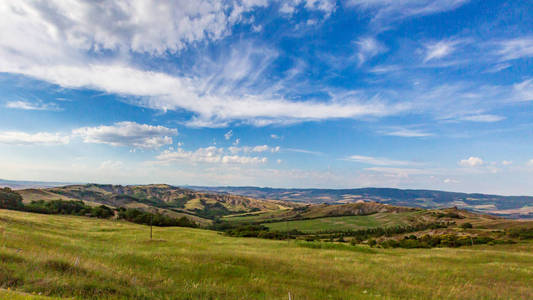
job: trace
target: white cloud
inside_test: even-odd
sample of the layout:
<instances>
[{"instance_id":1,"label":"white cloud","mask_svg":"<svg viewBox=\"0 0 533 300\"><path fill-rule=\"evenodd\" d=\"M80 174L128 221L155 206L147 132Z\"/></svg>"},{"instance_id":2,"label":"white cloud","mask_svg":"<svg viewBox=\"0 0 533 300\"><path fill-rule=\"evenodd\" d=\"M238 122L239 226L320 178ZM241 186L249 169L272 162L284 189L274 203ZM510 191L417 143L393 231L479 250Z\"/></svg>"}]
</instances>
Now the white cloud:
<instances>
[{"instance_id":1,"label":"white cloud","mask_svg":"<svg viewBox=\"0 0 533 300\"><path fill-rule=\"evenodd\" d=\"M280 136L275 134L271 134L270 137L270 138L275 139L280 139Z\"/></svg>"},{"instance_id":2,"label":"white cloud","mask_svg":"<svg viewBox=\"0 0 533 300\"><path fill-rule=\"evenodd\" d=\"M513 86L514 98L515 101L533 101L533 79L527 79L522 82L518 83Z\"/></svg>"},{"instance_id":3,"label":"white cloud","mask_svg":"<svg viewBox=\"0 0 533 300\"><path fill-rule=\"evenodd\" d=\"M126 146L136 148L142 148L146 149L153 148L158 148L162 146L172 144L172 137L178 134L177 130L161 126L155 126L143 124L139 124L134 122L118 122L111 126L85 127L73 130L73 135L82 137L85 143L95 143L108 144L114 146Z\"/></svg>"},{"instance_id":4,"label":"white cloud","mask_svg":"<svg viewBox=\"0 0 533 300\"><path fill-rule=\"evenodd\" d=\"M51 133L41 132L33 134L23 132L15 131L5 131L0 133L0 144L21 145L62 145L69 144L70 140L69 136L62 135L58 133L53 134Z\"/></svg>"},{"instance_id":5,"label":"white cloud","mask_svg":"<svg viewBox=\"0 0 533 300\"><path fill-rule=\"evenodd\" d=\"M394 165L403 166L415 164L407 161L393 160L385 158L379 158L367 156L357 155L352 155L346 158L345 159L345 160L357 162L366 164L382 166Z\"/></svg>"},{"instance_id":6,"label":"white cloud","mask_svg":"<svg viewBox=\"0 0 533 300\"><path fill-rule=\"evenodd\" d=\"M347 1L347 6L354 6L362 10L373 12L373 23L377 26L398 21L402 19L414 16L420 16L434 14L455 9L470 1L468 0L351 0Z\"/></svg>"},{"instance_id":7,"label":"white cloud","mask_svg":"<svg viewBox=\"0 0 533 300\"><path fill-rule=\"evenodd\" d=\"M228 148L229 151L234 154L237 153L253 153L270 152L275 153L280 151L280 147L279 146L273 147L271 147L267 145L259 145L257 146L252 146L254 147L249 146L237 147L233 146Z\"/></svg>"},{"instance_id":8,"label":"white cloud","mask_svg":"<svg viewBox=\"0 0 533 300\"><path fill-rule=\"evenodd\" d=\"M305 8L312 11L319 11L323 13L326 19L336 10L336 0L284 0L279 2L283 3L280 7L280 12L291 15L295 12L297 7L303 4Z\"/></svg>"},{"instance_id":9,"label":"white cloud","mask_svg":"<svg viewBox=\"0 0 533 300\"><path fill-rule=\"evenodd\" d=\"M433 173L429 170L427 170L412 168L404 168L384 167L371 167L364 170L374 172L379 173L380 173L387 177L406 178L408 178L413 175L428 175Z\"/></svg>"},{"instance_id":10,"label":"white cloud","mask_svg":"<svg viewBox=\"0 0 533 300\"><path fill-rule=\"evenodd\" d=\"M495 51L496 55L500 56L504 60L510 60L522 58L533 57L533 35L528 37L523 37L496 42L497 50Z\"/></svg>"},{"instance_id":11,"label":"white cloud","mask_svg":"<svg viewBox=\"0 0 533 300\"><path fill-rule=\"evenodd\" d=\"M512 161L504 160L501 162L502 165L507 166L512 165L513 162Z\"/></svg>"},{"instance_id":12,"label":"white cloud","mask_svg":"<svg viewBox=\"0 0 533 300\"><path fill-rule=\"evenodd\" d=\"M453 53L456 49L457 45L463 42L458 40L442 40L437 42L431 43L425 45L426 49L426 54L424 60L426 62L443 58Z\"/></svg>"},{"instance_id":13,"label":"white cloud","mask_svg":"<svg viewBox=\"0 0 533 300\"><path fill-rule=\"evenodd\" d=\"M18 100L20 101L8 101L5 106L7 108L17 109L28 110L57 110L59 109L55 104L51 103L43 103L39 102L35 103L35 102L22 101Z\"/></svg>"},{"instance_id":14,"label":"white cloud","mask_svg":"<svg viewBox=\"0 0 533 300\"><path fill-rule=\"evenodd\" d=\"M3 37L15 38L17 33L30 33L28 37L32 38L40 33L44 33L43 40L50 38L54 41L63 41L70 47L92 51L111 50L129 50L154 54L163 54L167 51L176 52L193 43L208 40L217 40L228 34L232 25L241 21L244 14L257 5L266 5L265 1L240 1L225 5L222 1L202 0L191 2L187 0L172 1L168 0L159 1L155 4L148 0L126 1L88 1L74 0L70 1L54 0L44 2L26 1L22 0L14 2L4 2L0 7L4 21L2 23Z\"/></svg>"},{"instance_id":15,"label":"white cloud","mask_svg":"<svg viewBox=\"0 0 533 300\"><path fill-rule=\"evenodd\" d=\"M442 181L447 184L454 183L452 184L459 183L459 181L454 179L448 178L447 178Z\"/></svg>"},{"instance_id":16,"label":"white cloud","mask_svg":"<svg viewBox=\"0 0 533 300\"><path fill-rule=\"evenodd\" d=\"M532 166L533 166L533 159L532 159L528 161L527 164L527 165Z\"/></svg>"},{"instance_id":17,"label":"white cloud","mask_svg":"<svg viewBox=\"0 0 533 300\"><path fill-rule=\"evenodd\" d=\"M114 170L118 170L123 169L124 165L125 164L121 161L106 160L108 161L103 161L98 168L100 170L107 170L105 171Z\"/></svg>"},{"instance_id":18,"label":"white cloud","mask_svg":"<svg viewBox=\"0 0 533 300\"><path fill-rule=\"evenodd\" d=\"M325 154L323 152L307 150L306 149L290 148L284 148L284 151L288 151L291 152L307 154L320 156Z\"/></svg>"},{"instance_id":19,"label":"white cloud","mask_svg":"<svg viewBox=\"0 0 533 300\"><path fill-rule=\"evenodd\" d=\"M412 129L404 128L398 128L391 131L384 132L385 135L393 136L406 137L424 137L433 136L433 134L425 131Z\"/></svg>"},{"instance_id":20,"label":"white cloud","mask_svg":"<svg viewBox=\"0 0 533 300\"><path fill-rule=\"evenodd\" d=\"M231 129L229 132L228 130L228 132L224 134L224 138L227 140L228 140L232 137L233 133Z\"/></svg>"},{"instance_id":21,"label":"white cloud","mask_svg":"<svg viewBox=\"0 0 533 300\"><path fill-rule=\"evenodd\" d=\"M158 160L164 162L180 161L198 163L206 163L239 164L255 164L266 163L268 159L265 157L261 157L243 156L227 154L224 148L218 148L214 146L203 148L199 148L194 151L186 151L180 148L175 151L166 150L156 157Z\"/></svg>"},{"instance_id":22,"label":"white cloud","mask_svg":"<svg viewBox=\"0 0 533 300\"><path fill-rule=\"evenodd\" d=\"M464 159L459 162L459 165L467 167L474 167L481 166L485 163L484 162L481 158L477 157L469 157L468 159Z\"/></svg>"},{"instance_id":23,"label":"white cloud","mask_svg":"<svg viewBox=\"0 0 533 300\"><path fill-rule=\"evenodd\" d=\"M182 109L192 112L193 116L188 125L206 127L220 127L236 121L261 126L337 118L358 118L370 116L378 117L398 113L402 105L393 105L377 100L353 96L303 101L294 101L283 96L279 89L283 82L273 83L266 80L265 72L279 54L263 45L244 42L215 60L205 59L195 63L190 72L175 74L152 70L146 70L130 61L129 52L147 52L154 55L176 52L191 44L219 39L228 34L230 26L240 21L248 10L258 5L267 5L261 1L248 1L226 6L216 1L204 0L193 4L189 1L162 1L155 5L151 1L141 0L131 3L119 1L97 2L72 0L68 1L49 1L45 3L29 1L0 2L0 28L0 71L28 76L67 88L87 88L124 96L125 100L137 105L162 110L173 110ZM328 9L326 4L334 1L308 1L304 2L306 9ZM101 54L103 50L107 51L104 60Z\"/></svg>"},{"instance_id":24,"label":"white cloud","mask_svg":"<svg viewBox=\"0 0 533 300\"><path fill-rule=\"evenodd\" d=\"M359 66L365 62L369 59L388 50L387 48L380 43L373 37L366 37L360 39L355 42L358 47L358 51L357 55L359 62Z\"/></svg>"},{"instance_id":25,"label":"white cloud","mask_svg":"<svg viewBox=\"0 0 533 300\"><path fill-rule=\"evenodd\" d=\"M497 122L505 119L506 118L501 116L489 114L481 114L479 115L472 115L461 117L460 120L476 122L487 122L485 123L492 122Z\"/></svg>"}]
</instances>

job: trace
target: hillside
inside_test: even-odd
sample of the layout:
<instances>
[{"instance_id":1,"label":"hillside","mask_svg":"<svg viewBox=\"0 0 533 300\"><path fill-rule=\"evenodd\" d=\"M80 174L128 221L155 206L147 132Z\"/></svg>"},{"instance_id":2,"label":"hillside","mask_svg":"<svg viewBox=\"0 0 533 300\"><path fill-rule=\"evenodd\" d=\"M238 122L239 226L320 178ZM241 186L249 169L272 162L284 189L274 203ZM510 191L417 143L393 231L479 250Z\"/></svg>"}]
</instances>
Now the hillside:
<instances>
[{"instance_id":1,"label":"hillside","mask_svg":"<svg viewBox=\"0 0 533 300\"><path fill-rule=\"evenodd\" d=\"M351 203L359 201L374 201L393 205L426 208L432 209L437 208L457 207L477 212L512 218L533 218L533 196L505 196L482 194L477 193L473 194L428 190L406 190L390 188L331 189L289 189L246 187L191 187L192 189L241 195L258 199L269 199L309 203Z\"/></svg>"},{"instance_id":2,"label":"hillside","mask_svg":"<svg viewBox=\"0 0 533 300\"><path fill-rule=\"evenodd\" d=\"M529 276L533 271L533 244L526 242L511 245L477 246L461 248L419 249L384 249L333 243L316 243L228 237L209 230L186 228L154 228L154 241L149 241L149 227L125 222L66 216L42 215L12 211L0 210L0 290L0 296L39 294L56 297L123 299L287 299L289 291L294 299L533 299L533 277Z\"/></svg>"},{"instance_id":3,"label":"hillside","mask_svg":"<svg viewBox=\"0 0 533 300\"><path fill-rule=\"evenodd\" d=\"M490 241L497 243L506 243L513 242L508 231L526 229L528 236L533 229L533 221L520 221L472 212L456 208L435 209L410 208L371 202L362 202L346 204L328 204L308 205L283 211L261 212L226 216L221 219L235 227L231 232L235 236L255 236L268 238L330 241L334 239L345 242L367 244L374 239L381 243L391 239L399 241L411 236L433 238L472 239L471 243L486 243ZM429 247L429 244L417 244L416 247Z\"/></svg>"},{"instance_id":4,"label":"hillside","mask_svg":"<svg viewBox=\"0 0 533 300\"><path fill-rule=\"evenodd\" d=\"M274 211L285 210L298 204L285 203L281 201L272 201L258 200L243 196L203 192L166 185L133 185L127 186L115 185L87 184L85 185L73 185L40 189L30 189L18 190L25 203L40 200L81 200L90 205L98 205L102 204L114 207L136 208L148 211L157 211L175 217L185 216L202 225L208 225L212 219L226 215L259 211Z\"/></svg>"}]
</instances>

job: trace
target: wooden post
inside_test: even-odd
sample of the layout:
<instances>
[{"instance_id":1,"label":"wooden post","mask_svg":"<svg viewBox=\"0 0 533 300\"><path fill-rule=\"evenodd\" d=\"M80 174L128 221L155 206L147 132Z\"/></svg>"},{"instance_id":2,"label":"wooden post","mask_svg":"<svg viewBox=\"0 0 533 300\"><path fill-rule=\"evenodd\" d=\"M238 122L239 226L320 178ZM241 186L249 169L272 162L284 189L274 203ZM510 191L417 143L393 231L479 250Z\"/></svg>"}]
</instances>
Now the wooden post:
<instances>
[{"instance_id":1,"label":"wooden post","mask_svg":"<svg viewBox=\"0 0 533 300\"><path fill-rule=\"evenodd\" d=\"M151 214L150 225L150 240L152 240L153 233L152 232L153 228L152 230L153 224L153 213Z\"/></svg>"}]
</instances>

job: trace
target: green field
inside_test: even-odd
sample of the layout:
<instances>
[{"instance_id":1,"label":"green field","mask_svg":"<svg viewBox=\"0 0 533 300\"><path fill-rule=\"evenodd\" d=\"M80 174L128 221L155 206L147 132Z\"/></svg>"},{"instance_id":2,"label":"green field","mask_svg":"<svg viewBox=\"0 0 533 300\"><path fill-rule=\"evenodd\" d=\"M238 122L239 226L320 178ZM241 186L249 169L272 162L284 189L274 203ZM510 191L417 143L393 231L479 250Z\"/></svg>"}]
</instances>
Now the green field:
<instances>
[{"instance_id":1,"label":"green field","mask_svg":"<svg viewBox=\"0 0 533 300\"><path fill-rule=\"evenodd\" d=\"M351 246L347 244L323 244L226 237L214 231L186 228L154 228L154 241L149 241L149 227L124 222L78 217L43 215L0 210L0 290L0 297L7 295L40 294L47 296L84 298L127 299L287 299L289 291L294 299L425 299L436 298L485 299L533 299L533 243L521 243L514 245L480 246L464 248L406 249L372 249L365 246Z\"/></svg>"},{"instance_id":2,"label":"green field","mask_svg":"<svg viewBox=\"0 0 533 300\"><path fill-rule=\"evenodd\" d=\"M283 231L295 229L307 233L316 232L324 230L333 230L337 231L352 230L380 227L386 227L409 224L409 219L421 212L409 212L396 214L386 213L379 213L371 215L359 216L328 217L306 220L302 220L283 222L267 223L263 224L271 230Z\"/></svg>"}]
</instances>

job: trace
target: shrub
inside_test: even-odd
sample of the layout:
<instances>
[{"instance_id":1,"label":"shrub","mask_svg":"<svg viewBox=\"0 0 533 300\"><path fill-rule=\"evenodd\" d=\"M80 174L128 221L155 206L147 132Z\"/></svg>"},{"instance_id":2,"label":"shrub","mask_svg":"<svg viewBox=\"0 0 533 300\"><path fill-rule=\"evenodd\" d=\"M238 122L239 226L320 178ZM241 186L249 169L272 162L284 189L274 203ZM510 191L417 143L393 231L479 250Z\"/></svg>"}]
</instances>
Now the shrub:
<instances>
[{"instance_id":1,"label":"shrub","mask_svg":"<svg viewBox=\"0 0 533 300\"><path fill-rule=\"evenodd\" d=\"M130 209L120 208L118 214L119 218L135 223L140 224L157 226L164 227L176 226L181 227L197 227L197 225L192 221L185 217L178 218L174 218L158 213L154 214L136 209Z\"/></svg>"},{"instance_id":2,"label":"shrub","mask_svg":"<svg viewBox=\"0 0 533 300\"><path fill-rule=\"evenodd\" d=\"M459 226L464 229L468 229L473 228L473 225L470 223L464 223Z\"/></svg>"},{"instance_id":3,"label":"shrub","mask_svg":"<svg viewBox=\"0 0 533 300\"><path fill-rule=\"evenodd\" d=\"M22 197L20 194L14 191L7 187L3 188L0 188L0 208L5 209L12 209L19 210L23 208Z\"/></svg>"}]
</instances>

